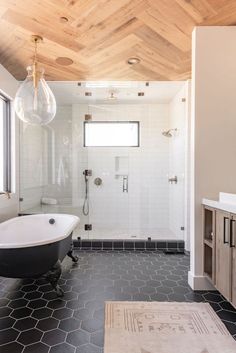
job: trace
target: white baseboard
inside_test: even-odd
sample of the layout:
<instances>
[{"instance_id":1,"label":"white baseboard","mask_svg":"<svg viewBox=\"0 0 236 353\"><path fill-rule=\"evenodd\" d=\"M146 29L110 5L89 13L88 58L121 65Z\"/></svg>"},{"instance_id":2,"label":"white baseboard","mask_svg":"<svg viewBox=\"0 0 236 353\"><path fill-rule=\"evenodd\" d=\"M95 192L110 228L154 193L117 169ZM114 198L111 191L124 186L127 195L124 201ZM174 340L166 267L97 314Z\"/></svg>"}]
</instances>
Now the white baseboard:
<instances>
[{"instance_id":1,"label":"white baseboard","mask_svg":"<svg viewBox=\"0 0 236 353\"><path fill-rule=\"evenodd\" d=\"M189 271L188 274L188 283L190 287L194 290L216 290L216 289L209 280L206 276L197 276L193 275L193 273Z\"/></svg>"}]
</instances>

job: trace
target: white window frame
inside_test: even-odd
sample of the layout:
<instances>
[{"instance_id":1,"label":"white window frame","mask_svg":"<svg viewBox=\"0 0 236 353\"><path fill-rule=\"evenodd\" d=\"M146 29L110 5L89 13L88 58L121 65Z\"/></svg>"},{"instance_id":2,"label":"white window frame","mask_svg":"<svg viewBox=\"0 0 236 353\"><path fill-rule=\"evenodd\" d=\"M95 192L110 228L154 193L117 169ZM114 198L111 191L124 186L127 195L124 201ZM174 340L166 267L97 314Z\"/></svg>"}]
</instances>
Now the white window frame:
<instances>
[{"instance_id":1,"label":"white window frame","mask_svg":"<svg viewBox=\"0 0 236 353\"><path fill-rule=\"evenodd\" d=\"M10 193L11 191L11 104L10 99L9 99L0 92L0 99L4 102L3 119L3 161L0 161L1 162L3 163L3 190L0 190L0 194L5 193Z\"/></svg>"},{"instance_id":2,"label":"white window frame","mask_svg":"<svg viewBox=\"0 0 236 353\"><path fill-rule=\"evenodd\" d=\"M84 143L83 146L87 148L92 148L96 147L107 148L113 147L117 148L121 148L126 147L126 148L133 147L140 147L140 122L138 121L84 121L83 131L84 139L83 138ZM99 123L106 124L136 124L137 126L137 144L133 145L124 145L120 146L116 145L115 146L109 145L104 145L98 146L92 145L87 145L86 138L86 126L88 126L90 124L101 124Z\"/></svg>"}]
</instances>

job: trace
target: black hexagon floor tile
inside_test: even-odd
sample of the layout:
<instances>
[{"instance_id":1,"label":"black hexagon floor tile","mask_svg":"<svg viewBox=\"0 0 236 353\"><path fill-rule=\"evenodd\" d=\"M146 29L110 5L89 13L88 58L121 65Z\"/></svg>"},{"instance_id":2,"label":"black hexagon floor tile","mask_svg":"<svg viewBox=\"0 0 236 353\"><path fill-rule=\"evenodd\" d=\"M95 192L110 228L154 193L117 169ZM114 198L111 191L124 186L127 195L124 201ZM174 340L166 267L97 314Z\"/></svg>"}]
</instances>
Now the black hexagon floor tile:
<instances>
[{"instance_id":1,"label":"black hexagon floor tile","mask_svg":"<svg viewBox=\"0 0 236 353\"><path fill-rule=\"evenodd\" d=\"M52 347L51 346L50 353L75 353L75 347L72 346L66 343L63 343L61 344L56 345Z\"/></svg>"},{"instance_id":2,"label":"black hexagon floor tile","mask_svg":"<svg viewBox=\"0 0 236 353\"><path fill-rule=\"evenodd\" d=\"M53 312L54 311L48 308L39 308L41 309L37 309L33 311L32 316L33 317L39 320L42 319L46 318L51 316Z\"/></svg>"},{"instance_id":3,"label":"black hexagon floor tile","mask_svg":"<svg viewBox=\"0 0 236 353\"><path fill-rule=\"evenodd\" d=\"M102 353L103 350L100 348L94 345L89 343L90 344L86 344L77 348L76 353Z\"/></svg>"},{"instance_id":4,"label":"black hexagon floor tile","mask_svg":"<svg viewBox=\"0 0 236 353\"><path fill-rule=\"evenodd\" d=\"M0 353L99 353L103 353L104 325L104 304L105 300L136 301L184 301L209 302L212 307L225 324L236 340L236 310L218 292L192 291L187 282L187 273L189 265L189 257L185 255L165 255L160 252L99 251L78 251L79 260L78 264L72 264L68 258L63 263L63 272L60 283L65 292L64 298L57 298L50 285L41 279L33 280L34 279L19 280L0 278Z\"/></svg>"},{"instance_id":5,"label":"black hexagon floor tile","mask_svg":"<svg viewBox=\"0 0 236 353\"><path fill-rule=\"evenodd\" d=\"M52 346L56 345L65 341L66 336L66 332L63 331L59 329L56 329L49 331L44 334L41 341L50 346Z\"/></svg>"},{"instance_id":6,"label":"black hexagon floor tile","mask_svg":"<svg viewBox=\"0 0 236 353\"><path fill-rule=\"evenodd\" d=\"M39 321L36 327L37 328L42 331L49 331L58 327L59 323L59 320L58 320L54 318L50 317L51 318L46 318Z\"/></svg>"},{"instance_id":7,"label":"black hexagon floor tile","mask_svg":"<svg viewBox=\"0 0 236 353\"><path fill-rule=\"evenodd\" d=\"M12 328L8 328L3 331L1 331L0 340L0 345L3 345L11 342L17 340L15 339L19 336L19 332L16 330Z\"/></svg>"},{"instance_id":8,"label":"black hexagon floor tile","mask_svg":"<svg viewBox=\"0 0 236 353\"><path fill-rule=\"evenodd\" d=\"M11 316L12 317L16 319L26 318L26 317L30 316L33 310L29 308L25 307L21 307L23 308L19 308L12 311Z\"/></svg>"},{"instance_id":9,"label":"black hexagon floor tile","mask_svg":"<svg viewBox=\"0 0 236 353\"><path fill-rule=\"evenodd\" d=\"M0 330L4 330L8 328L13 327L13 326L16 321L16 320L10 317L4 317L0 319Z\"/></svg>"},{"instance_id":10,"label":"black hexagon floor tile","mask_svg":"<svg viewBox=\"0 0 236 353\"><path fill-rule=\"evenodd\" d=\"M24 353L48 353L50 348L50 347L41 342L37 342L39 343L36 343L26 346L24 350Z\"/></svg>"},{"instance_id":11,"label":"black hexagon floor tile","mask_svg":"<svg viewBox=\"0 0 236 353\"><path fill-rule=\"evenodd\" d=\"M72 345L76 347L83 345L87 343L89 343L90 337L89 333L84 331L80 329L78 330L76 330L69 333L66 339L67 342Z\"/></svg>"},{"instance_id":12,"label":"black hexagon floor tile","mask_svg":"<svg viewBox=\"0 0 236 353\"><path fill-rule=\"evenodd\" d=\"M16 342L12 342L1 346L0 345L1 353L22 353L22 352L24 348L24 346Z\"/></svg>"},{"instance_id":13,"label":"black hexagon floor tile","mask_svg":"<svg viewBox=\"0 0 236 353\"><path fill-rule=\"evenodd\" d=\"M20 331L23 331L31 329L35 327L37 323L37 320L31 317L27 317L22 319L17 320L14 326L14 328L15 328Z\"/></svg>"},{"instance_id":14,"label":"black hexagon floor tile","mask_svg":"<svg viewBox=\"0 0 236 353\"><path fill-rule=\"evenodd\" d=\"M21 298L13 300L8 304L9 307L14 309L24 307L28 304L28 300Z\"/></svg>"},{"instance_id":15,"label":"black hexagon floor tile","mask_svg":"<svg viewBox=\"0 0 236 353\"><path fill-rule=\"evenodd\" d=\"M90 339L91 343L101 348L104 346L104 331L102 330L100 331L94 332L91 334L91 338Z\"/></svg>"},{"instance_id":16,"label":"black hexagon floor tile","mask_svg":"<svg viewBox=\"0 0 236 353\"><path fill-rule=\"evenodd\" d=\"M34 343L39 342L43 334L43 332L38 330L39 329L31 329L20 333L19 337L17 339L18 342L24 345L29 345Z\"/></svg>"},{"instance_id":17,"label":"black hexagon floor tile","mask_svg":"<svg viewBox=\"0 0 236 353\"><path fill-rule=\"evenodd\" d=\"M75 318L67 318L69 319L64 319L60 321L59 328L64 331L67 332L73 331L80 328L80 321Z\"/></svg>"},{"instance_id":18,"label":"black hexagon floor tile","mask_svg":"<svg viewBox=\"0 0 236 353\"><path fill-rule=\"evenodd\" d=\"M1 308L0 309L0 318L3 317L9 316L13 310L14 309L12 309L8 307L3 307Z\"/></svg>"}]
</instances>

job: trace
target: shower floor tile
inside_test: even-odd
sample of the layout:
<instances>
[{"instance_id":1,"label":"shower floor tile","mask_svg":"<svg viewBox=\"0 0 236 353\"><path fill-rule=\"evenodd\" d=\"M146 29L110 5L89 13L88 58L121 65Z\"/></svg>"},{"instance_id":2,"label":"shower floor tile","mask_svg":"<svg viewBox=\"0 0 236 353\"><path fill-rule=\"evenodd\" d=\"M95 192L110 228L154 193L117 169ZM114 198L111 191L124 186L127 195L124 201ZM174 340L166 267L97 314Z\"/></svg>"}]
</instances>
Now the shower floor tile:
<instances>
[{"instance_id":1,"label":"shower floor tile","mask_svg":"<svg viewBox=\"0 0 236 353\"><path fill-rule=\"evenodd\" d=\"M189 255L165 255L159 251L93 251L76 251L80 261L74 265L67 257L63 263L63 272L60 283L65 293L63 298L58 298L48 285L41 280L14 280L0 277L0 353L56 353L60 352L77 353L103 353L104 319L104 304L106 300L131 301L184 301L209 302L218 315L225 324L232 335L236 340L236 311L224 298L218 291L211 292L201 291L193 292L187 283L187 274L189 267Z\"/></svg>"}]
</instances>

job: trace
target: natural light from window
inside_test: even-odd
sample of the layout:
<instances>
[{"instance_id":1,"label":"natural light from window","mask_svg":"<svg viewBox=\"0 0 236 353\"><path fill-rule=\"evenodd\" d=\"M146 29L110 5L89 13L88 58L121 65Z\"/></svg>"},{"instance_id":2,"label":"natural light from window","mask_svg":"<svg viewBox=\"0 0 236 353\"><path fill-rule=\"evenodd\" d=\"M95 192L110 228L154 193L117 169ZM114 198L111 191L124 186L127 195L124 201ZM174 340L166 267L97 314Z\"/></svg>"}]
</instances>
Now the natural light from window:
<instances>
[{"instance_id":1,"label":"natural light from window","mask_svg":"<svg viewBox=\"0 0 236 353\"><path fill-rule=\"evenodd\" d=\"M136 121L132 122L126 121L115 122L109 121L105 122L97 121L92 122L85 122L84 127L84 146L87 147L139 147L139 122Z\"/></svg>"}]
</instances>

